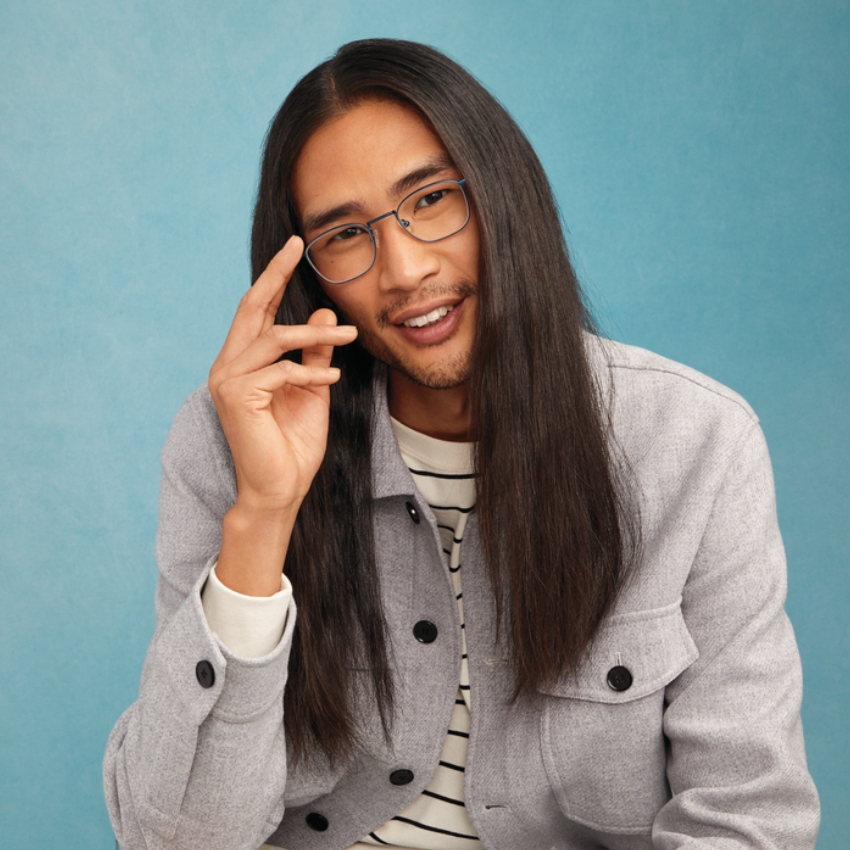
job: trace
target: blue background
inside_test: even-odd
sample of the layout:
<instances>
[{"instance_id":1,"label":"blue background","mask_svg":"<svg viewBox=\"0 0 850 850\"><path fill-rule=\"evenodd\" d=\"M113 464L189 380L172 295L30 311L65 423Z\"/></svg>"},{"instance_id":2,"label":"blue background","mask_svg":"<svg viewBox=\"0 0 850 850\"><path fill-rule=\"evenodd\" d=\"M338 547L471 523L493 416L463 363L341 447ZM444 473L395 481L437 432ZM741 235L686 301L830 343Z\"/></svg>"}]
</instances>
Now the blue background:
<instances>
[{"instance_id":1,"label":"blue background","mask_svg":"<svg viewBox=\"0 0 850 850\"><path fill-rule=\"evenodd\" d=\"M517 118L540 153L558 195L578 271L609 334L686 362L740 391L759 413L771 447L790 571L789 611L796 628L805 669L804 721L810 762L825 808L819 848L844 848L850 829L850 694L848 440L848 272L850 254L850 8L847 2L625 2L235 2L3 0L0 15L0 377L0 844L17 848L108 848L112 840L101 792L100 761L110 726L135 696L142 659L151 634L159 450L178 404L205 377L248 280L247 245L259 153L268 121L295 80L348 39L378 35L418 39L441 47L484 81Z\"/></svg>"}]
</instances>

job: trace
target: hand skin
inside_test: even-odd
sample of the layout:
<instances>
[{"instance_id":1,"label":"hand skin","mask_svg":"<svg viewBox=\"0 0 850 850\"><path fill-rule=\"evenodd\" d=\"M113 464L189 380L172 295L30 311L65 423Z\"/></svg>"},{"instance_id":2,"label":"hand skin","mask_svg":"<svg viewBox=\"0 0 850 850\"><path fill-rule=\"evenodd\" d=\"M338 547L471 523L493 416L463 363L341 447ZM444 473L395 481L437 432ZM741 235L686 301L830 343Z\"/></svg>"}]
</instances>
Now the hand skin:
<instances>
[{"instance_id":1,"label":"hand skin","mask_svg":"<svg viewBox=\"0 0 850 850\"><path fill-rule=\"evenodd\" d=\"M280 591L282 567L297 513L325 454L328 426L330 386L339 379L339 370L329 366L334 346L352 342L358 334L354 326L337 326L335 313L323 308L312 314L304 326L275 326L274 318L292 272L303 254L303 241L293 235L241 301L224 344L209 374L209 388L234 459L237 482L237 500L223 520L223 536L216 574L221 582L236 592L253 596L268 596ZM279 359L283 353L301 348L302 364Z\"/></svg>"}]
</instances>

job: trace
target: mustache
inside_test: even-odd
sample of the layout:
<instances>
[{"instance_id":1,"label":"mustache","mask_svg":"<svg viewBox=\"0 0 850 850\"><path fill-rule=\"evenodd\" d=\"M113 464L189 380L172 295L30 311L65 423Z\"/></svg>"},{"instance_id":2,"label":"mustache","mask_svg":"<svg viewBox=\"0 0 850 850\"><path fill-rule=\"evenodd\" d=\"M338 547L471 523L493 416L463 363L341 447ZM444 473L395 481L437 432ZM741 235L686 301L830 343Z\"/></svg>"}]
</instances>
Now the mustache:
<instances>
[{"instance_id":1,"label":"mustache","mask_svg":"<svg viewBox=\"0 0 850 850\"><path fill-rule=\"evenodd\" d=\"M376 322L379 328L383 329L391 325L389 316L418 303L425 304L437 298L448 296L457 296L464 298L477 294L477 287L471 280L462 280L453 284L437 284L429 286L419 291L400 297L376 314Z\"/></svg>"}]
</instances>

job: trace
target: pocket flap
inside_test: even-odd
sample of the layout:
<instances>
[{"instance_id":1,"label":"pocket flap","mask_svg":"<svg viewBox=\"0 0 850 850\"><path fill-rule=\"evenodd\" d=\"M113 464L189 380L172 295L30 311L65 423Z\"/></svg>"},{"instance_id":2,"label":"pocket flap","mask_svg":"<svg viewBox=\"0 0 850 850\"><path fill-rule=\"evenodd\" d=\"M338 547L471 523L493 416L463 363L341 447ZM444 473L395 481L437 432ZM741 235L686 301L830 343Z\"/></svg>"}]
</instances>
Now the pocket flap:
<instances>
[{"instance_id":1,"label":"pocket flap","mask_svg":"<svg viewBox=\"0 0 850 850\"><path fill-rule=\"evenodd\" d=\"M542 693L553 696L613 704L636 700L668 684L698 658L698 650L686 627L682 613L680 601L658 609L617 614L605 620L591 646L579 675L566 677L553 685L539 688Z\"/></svg>"}]
</instances>

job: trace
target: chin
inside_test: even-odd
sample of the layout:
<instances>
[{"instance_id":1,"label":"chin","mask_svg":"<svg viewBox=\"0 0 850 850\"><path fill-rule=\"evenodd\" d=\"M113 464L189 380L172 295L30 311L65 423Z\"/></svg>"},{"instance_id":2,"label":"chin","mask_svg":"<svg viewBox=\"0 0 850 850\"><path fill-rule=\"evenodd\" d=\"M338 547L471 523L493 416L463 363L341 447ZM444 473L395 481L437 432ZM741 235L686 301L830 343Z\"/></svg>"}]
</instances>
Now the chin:
<instances>
[{"instance_id":1,"label":"chin","mask_svg":"<svg viewBox=\"0 0 850 850\"><path fill-rule=\"evenodd\" d=\"M427 365L420 365L383 345L377 336L358 326L360 344L377 360L383 363L390 369L417 386L429 389L440 390L454 389L467 383L471 375L471 352L456 352Z\"/></svg>"},{"instance_id":2,"label":"chin","mask_svg":"<svg viewBox=\"0 0 850 850\"><path fill-rule=\"evenodd\" d=\"M448 390L464 385L469 381L471 369L469 356L458 354L446 361L434 364L428 367L420 367L397 360L391 362L384 360L387 366L418 386L434 390Z\"/></svg>"}]
</instances>

